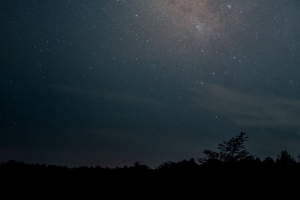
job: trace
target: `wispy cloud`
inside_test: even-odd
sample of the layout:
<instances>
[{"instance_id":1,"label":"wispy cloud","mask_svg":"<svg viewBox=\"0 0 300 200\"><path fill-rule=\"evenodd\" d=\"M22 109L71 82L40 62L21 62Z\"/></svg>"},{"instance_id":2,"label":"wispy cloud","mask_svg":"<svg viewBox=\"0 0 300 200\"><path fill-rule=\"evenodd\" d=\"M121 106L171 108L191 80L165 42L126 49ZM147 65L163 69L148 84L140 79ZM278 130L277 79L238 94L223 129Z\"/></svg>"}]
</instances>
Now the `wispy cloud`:
<instances>
[{"instance_id":1,"label":"wispy cloud","mask_svg":"<svg viewBox=\"0 0 300 200\"><path fill-rule=\"evenodd\" d=\"M236 125L257 128L300 128L300 100L298 100L272 95L258 95L242 92L231 88L218 85L213 85L207 84L192 90L193 97L191 107L187 107L187 109L196 109L207 110L215 113L219 113L231 119ZM75 95L85 96L92 98L98 98L117 101L137 105L144 105L156 107L159 106L165 106L165 104L157 99L136 94L122 93L115 93L107 91L89 91L84 89L59 85L57 86L51 86L52 88Z\"/></svg>"},{"instance_id":2,"label":"wispy cloud","mask_svg":"<svg viewBox=\"0 0 300 200\"><path fill-rule=\"evenodd\" d=\"M226 87L218 85L207 85L194 90L195 96L193 100L197 108L205 109L221 113L227 116L234 121L236 125L261 128L291 128L300 127L300 101L298 100L271 95L256 95L245 93Z\"/></svg>"},{"instance_id":3,"label":"wispy cloud","mask_svg":"<svg viewBox=\"0 0 300 200\"><path fill-rule=\"evenodd\" d=\"M66 92L75 95L84 96L92 98L99 98L111 100L116 100L122 102L138 104L144 104L150 106L161 106L163 103L158 100L154 98L146 97L141 95L125 93L117 93L108 91L92 90L88 90L83 88L79 88L61 85L52 85L51 88Z\"/></svg>"}]
</instances>

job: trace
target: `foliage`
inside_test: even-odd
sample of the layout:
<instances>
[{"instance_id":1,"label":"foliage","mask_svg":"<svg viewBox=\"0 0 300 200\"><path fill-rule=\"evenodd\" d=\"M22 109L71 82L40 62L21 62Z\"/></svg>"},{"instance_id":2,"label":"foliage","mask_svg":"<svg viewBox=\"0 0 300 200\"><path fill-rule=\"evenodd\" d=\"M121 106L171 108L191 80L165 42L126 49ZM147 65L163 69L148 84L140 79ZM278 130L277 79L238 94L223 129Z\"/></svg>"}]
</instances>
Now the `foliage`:
<instances>
[{"instance_id":1,"label":"foliage","mask_svg":"<svg viewBox=\"0 0 300 200\"><path fill-rule=\"evenodd\" d=\"M286 166L293 165L297 164L296 160L285 150L284 150L282 151L281 151L280 155L277 155L276 163L282 166Z\"/></svg>"},{"instance_id":2,"label":"foliage","mask_svg":"<svg viewBox=\"0 0 300 200\"><path fill-rule=\"evenodd\" d=\"M198 161L202 164L214 161L220 161L224 163L233 162L239 161L246 158L249 154L244 145L244 142L249 140L247 135L246 137L244 132L241 132L239 135L232 138L228 141L223 141L223 143L219 144L218 147L219 152L215 152L207 149L202 152L206 156L203 158L198 158Z\"/></svg>"}]
</instances>

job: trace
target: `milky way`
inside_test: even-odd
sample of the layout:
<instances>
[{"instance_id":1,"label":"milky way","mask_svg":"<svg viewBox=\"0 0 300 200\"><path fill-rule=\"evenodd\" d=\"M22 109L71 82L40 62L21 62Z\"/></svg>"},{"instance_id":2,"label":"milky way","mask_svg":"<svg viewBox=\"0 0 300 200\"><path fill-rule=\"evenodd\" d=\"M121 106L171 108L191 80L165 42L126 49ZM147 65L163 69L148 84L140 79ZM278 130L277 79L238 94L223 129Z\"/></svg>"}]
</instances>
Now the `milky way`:
<instances>
[{"instance_id":1,"label":"milky way","mask_svg":"<svg viewBox=\"0 0 300 200\"><path fill-rule=\"evenodd\" d=\"M165 13L166 17L168 17L173 27L174 25L174 30L179 36L186 35L195 39L209 40L210 37L217 37L222 26L220 19L219 13L213 11L209 4L209 1L198 1L176 0L172 0L168 1L162 1L160 6L161 8L161 12Z\"/></svg>"},{"instance_id":2,"label":"milky way","mask_svg":"<svg viewBox=\"0 0 300 200\"><path fill-rule=\"evenodd\" d=\"M175 34L181 37L184 35L187 37L191 37L197 41L206 44L215 40L225 40L235 36L235 31L240 28L244 25L246 25L244 19L247 14L250 10L255 9L256 3L241 3L240 1L230 2L225 1L197 0L168 0L166 1L161 1L158 5L160 11L164 13L167 18L174 28Z\"/></svg>"}]
</instances>

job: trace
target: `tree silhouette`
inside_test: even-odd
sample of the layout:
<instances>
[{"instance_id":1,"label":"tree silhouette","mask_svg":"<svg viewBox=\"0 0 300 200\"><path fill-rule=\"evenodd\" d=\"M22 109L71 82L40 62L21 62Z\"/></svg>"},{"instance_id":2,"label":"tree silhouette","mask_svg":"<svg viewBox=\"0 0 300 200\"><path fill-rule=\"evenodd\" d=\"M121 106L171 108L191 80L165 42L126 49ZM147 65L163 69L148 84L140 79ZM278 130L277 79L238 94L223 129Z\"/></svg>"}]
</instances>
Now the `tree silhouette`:
<instances>
[{"instance_id":1,"label":"tree silhouette","mask_svg":"<svg viewBox=\"0 0 300 200\"><path fill-rule=\"evenodd\" d=\"M224 141L218 145L218 153L207 149L203 151L206 157L198 159L205 165L198 165L192 157L189 161L185 159L176 162L168 161L161 164L156 169L152 169L146 165L136 161L132 166L128 166L112 168L103 168L99 166L91 167L84 166L73 168L62 166L39 164L28 164L11 160L6 163L0 163L0 171L1 181L10 189L13 184L13 190L22 190L31 191L32 188L36 188L46 194L50 193L57 190L60 196L63 191L68 195L75 192L83 190L84 194L94 192L103 196L112 195L111 190L116 191L123 196L131 196L135 199L161 199L181 199L199 199L204 196L223 198L237 196L241 194L254 195L255 199L258 195L265 194L269 198L273 197L278 197L278 194L283 194L287 199L290 193L294 196L293 191L298 191L299 186L296 182L300 180L300 156L298 155L295 159L286 151L281 151L276 160L268 156L262 161L257 157L252 156L245 148L244 142L249 140L242 131L238 136L232 138L228 141ZM2 191L7 191L3 187Z\"/></svg>"},{"instance_id":2,"label":"tree silhouette","mask_svg":"<svg viewBox=\"0 0 300 200\"><path fill-rule=\"evenodd\" d=\"M285 150L281 151L280 155L277 155L276 164L284 166L296 165L297 163L295 159Z\"/></svg>"},{"instance_id":3,"label":"tree silhouette","mask_svg":"<svg viewBox=\"0 0 300 200\"><path fill-rule=\"evenodd\" d=\"M267 167L273 167L275 163L275 161L269 156L265 158L262 162L263 165Z\"/></svg>"},{"instance_id":4,"label":"tree silhouette","mask_svg":"<svg viewBox=\"0 0 300 200\"><path fill-rule=\"evenodd\" d=\"M215 152L207 149L202 152L206 155L205 156L204 158L198 158L198 161L202 164L214 161L220 161L224 163L233 162L239 161L245 159L249 154L244 145L244 142L249 140L247 135L246 137L244 132L241 132L239 135L232 138L228 141L222 141L224 142L218 145L219 152Z\"/></svg>"}]
</instances>

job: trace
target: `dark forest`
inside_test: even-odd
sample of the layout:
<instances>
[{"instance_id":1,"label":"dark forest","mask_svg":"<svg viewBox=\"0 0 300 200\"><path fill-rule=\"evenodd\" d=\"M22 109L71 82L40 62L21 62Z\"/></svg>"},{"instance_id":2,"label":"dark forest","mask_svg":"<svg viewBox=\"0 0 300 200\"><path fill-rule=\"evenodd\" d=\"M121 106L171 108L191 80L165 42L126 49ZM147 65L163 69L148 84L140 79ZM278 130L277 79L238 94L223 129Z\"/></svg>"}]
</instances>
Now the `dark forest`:
<instances>
[{"instance_id":1,"label":"dark forest","mask_svg":"<svg viewBox=\"0 0 300 200\"><path fill-rule=\"evenodd\" d=\"M29 188L52 194L58 192L74 194L81 192L89 194L97 194L105 196L129 196L139 199L197 199L204 196L215 197L245 197L251 195L266 195L269 197L280 195L296 195L300 177L300 156L295 159L285 150L281 151L275 160L269 157L262 160L258 157L250 154L246 149L244 143L249 140L245 133L241 132L238 136L232 138L228 141L224 141L218 145L219 153L208 149L203 151L205 156L196 160L193 158L176 162L168 161L161 164L157 168L153 169L139 162L135 162L132 166L128 166L112 168L102 168L101 166L89 167L85 166L74 168L70 168L66 166L60 166L40 164L28 164L13 160L0 164L0 169L2 180L5 186L11 189L23 189L28 193L33 192Z\"/></svg>"}]
</instances>

